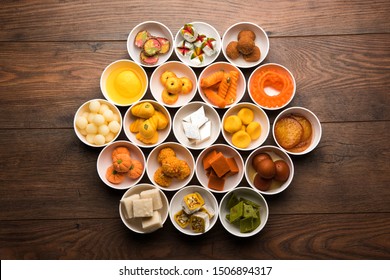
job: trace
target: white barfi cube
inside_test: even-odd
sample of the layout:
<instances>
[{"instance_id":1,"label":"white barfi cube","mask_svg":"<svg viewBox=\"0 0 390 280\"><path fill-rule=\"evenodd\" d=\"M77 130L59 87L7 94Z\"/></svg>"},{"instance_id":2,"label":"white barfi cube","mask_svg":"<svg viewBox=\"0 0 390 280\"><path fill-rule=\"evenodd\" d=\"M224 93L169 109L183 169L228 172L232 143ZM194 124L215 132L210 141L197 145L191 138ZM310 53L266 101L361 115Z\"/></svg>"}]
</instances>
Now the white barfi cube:
<instances>
[{"instance_id":1,"label":"white barfi cube","mask_svg":"<svg viewBox=\"0 0 390 280\"><path fill-rule=\"evenodd\" d=\"M153 216L153 202L152 198L143 198L145 199L141 199L135 200L133 202L133 215L135 218L140 217L149 217Z\"/></svg>"},{"instance_id":2,"label":"white barfi cube","mask_svg":"<svg viewBox=\"0 0 390 280\"><path fill-rule=\"evenodd\" d=\"M121 199L120 203L124 208L124 215L126 219L130 219L133 218L133 201L136 200L140 199L140 198L139 194L135 194L128 197Z\"/></svg>"},{"instance_id":3,"label":"white barfi cube","mask_svg":"<svg viewBox=\"0 0 390 280\"><path fill-rule=\"evenodd\" d=\"M207 121L199 130L200 138L199 140L196 140L196 144L198 144L198 145L209 139L210 139L211 133L211 121Z\"/></svg>"},{"instance_id":4,"label":"white barfi cube","mask_svg":"<svg viewBox=\"0 0 390 280\"><path fill-rule=\"evenodd\" d=\"M148 218L143 218L142 221L142 227L146 232L150 232L162 227L162 222L161 215L158 211L154 211L152 216Z\"/></svg>"},{"instance_id":5,"label":"white barfi cube","mask_svg":"<svg viewBox=\"0 0 390 280\"><path fill-rule=\"evenodd\" d=\"M162 208L163 206L163 205L160 192L158 189L149 189L151 190L142 191L140 194L140 198L152 198L153 204L153 210L157 210Z\"/></svg>"}]
</instances>

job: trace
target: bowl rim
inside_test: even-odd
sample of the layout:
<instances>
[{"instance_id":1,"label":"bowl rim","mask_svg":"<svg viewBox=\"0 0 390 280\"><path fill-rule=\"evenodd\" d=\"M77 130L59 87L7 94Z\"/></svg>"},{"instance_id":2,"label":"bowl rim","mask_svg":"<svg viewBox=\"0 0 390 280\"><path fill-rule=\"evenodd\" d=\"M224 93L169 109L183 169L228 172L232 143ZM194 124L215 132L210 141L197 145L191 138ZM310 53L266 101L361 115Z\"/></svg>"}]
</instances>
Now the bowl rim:
<instances>
[{"instance_id":1,"label":"bowl rim","mask_svg":"<svg viewBox=\"0 0 390 280\"><path fill-rule=\"evenodd\" d=\"M263 229L266 225L268 221L269 215L269 207L267 202L263 195L250 187L244 186L239 186L224 194L219 204L219 210L218 208L220 222L225 230L231 234L238 237L250 237L255 235L262 231ZM260 225L254 230L252 232L246 233L235 232L228 229L225 225L226 222L223 220L224 218L222 214L223 209L222 208L229 195L232 195L230 194L237 191L238 192L242 191L245 192L250 192L258 196L263 203L264 203L266 209L265 213L266 217L263 224L263 220L262 220Z\"/></svg>"},{"instance_id":2,"label":"bowl rim","mask_svg":"<svg viewBox=\"0 0 390 280\"><path fill-rule=\"evenodd\" d=\"M177 191L172 197L169 204L169 217L172 223L177 230L182 233L186 235L193 236L197 236L205 234L211 230L215 225L218 219L219 213L219 206L218 201L213 193L209 190L201 186L193 184L184 187ZM202 233L190 232L185 231L181 227L177 225L174 219L173 207L172 205L182 194L183 193L189 190L190 189L194 189L200 192L204 192L207 193L208 198L212 201L215 206L214 211L215 212L214 216L210 221L210 225L206 230L206 231ZM190 191L193 192L195 191Z\"/></svg>"},{"instance_id":3,"label":"bowl rim","mask_svg":"<svg viewBox=\"0 0 390 280\"><path fill-rule=\"evenodd\" d=\"M216 117L217 115L218 122L219 132L214 140L209 146L215 143L220 135L221 131L221 120L219 115L217 111L210 105L202 101L193 101L187 104L186 104L177 110L172 120L172 127L173 133L177 141L182 145L192 150L202 150L208 147L204 147L203 145L198 147L194 146L189 146L184 143L182 143L179 139L176 134L177 134L176 130L177 130L174 126L175 121L178 117L179 113L183 111L186 107L190 106L194 106L196 104L201 106L205 106L209 107L212 112Z\"/></svg>"},{"instance_id":4,"label":"bowl rim","mask_svg":"<svg viewBox=\"0 0 390 280\"><path fill-rule=\"evenodd\" d=\"M252 71L248 79L247 86L248 95L253 103L256 104L260 107L265 110L273 111L280 110L284 108L291 103L295 96L297 87L295 78L291 71L285 66L281 64L277 63L268 63L260 65ZM283 106L277 107L266 107L261 105L256 102L252 96L252 94L250 88L250 84L254 74L262 68L266 67L268 66L274 66L279 67L285 70L290 76L293 82L294 90L293 88L293 93L291 97Z\"/></svg>"},{"instance_id":5,"label":"bowl rim","mask_svg":"<svg viewBox=\"0 0 390 280\"><path fill-rule=\"evenodd\" d=\"M222 39L222 51L224 56L227 61L236 66L240 68L250 68L255 67L262 63L266 58L269 52L270 47L270 43L269 38L265 30L259 25L255 23L247 21L242 21L234 24L228 27L223 34ZM226 53L226 46L224 44L224 39L230 30L239 25L249 25L253 26L258 29L264 35L266 44L267 46L265 54L263 58L264 59L259 59L258 61L251 63L247 63L247 65L238 64L228 57Z\"/></svg>"},{"instance_id":6,"label":"bowl rim","mask_svg":"<svg viewBox=\"0 0 390 280\"><path fill-rule=\"evenodd\" d=\"M167 67L167 65L180 65L190 71L192 77L188 77L194 82L192 79L193 77L195 81L195 85L193 85L193 89L191 93L187 94L191 97L189 102L191 102L195 96L197 91L196 85L198 81L197 76L195 72L190 66L186 64L181 61L175 60L169 60L171 61L167 61L156 67L156 69L152 72L149 83L149 88L153 98L158 102L154 91L152 88L152 82L155 78L155 76L160 69L164 67ZM176 103L171 105L169 104L163 103L163 106L170 108L179 108L185 105L185 104L179 105Z\"/></svg>"},{"instance_id":7,"label":"bowl rim","mask_svg":"<svg viewBox=\"0 0 390 280\"><path fill-rule=\"evenodd\" d=\"M163 105L152 99L142 99L133 104L127 109L123 118L123 124L127 123L125 124L123 129L126 137L129 141L138 146L141 148L152 148L161 144L167 139L171 131L172 127L172 119L169 110ZM130 117L131 112L131 108L132 108L136 105L144 102L148 102L152 103L153 106L156 105L160 108L161 107L167 115L168 117L169 123L167 127L163 130L169 129L163 134L167 133L165 137L160 139L157 143L153 144L147 144L140 142L142 141L134 142L132 139L131 135L135 135L128 129L128 121Z\"/></svg>"},{"instance_id":8,"label":"bowl rim","mask_svg":"<svg viewBox=\"0 0 390 280\"><path fill-rule=\"evenodd\" d=\"M245 162L245 178L250 187L254 190L264 195L275 195L280 193L286 190L291 184L294 178L295 169L294 164L289 154L277 146L270 145L266 145L257 148L249 154ZM279 187L275 189L264 191L257 189L252 181L249 177L248 169L251 164L249 161L252 159L255 154L262 152L266 152L266 151L271 149L273 153L281 153L278 155L281 159L283 157L279 155L282 154L287 160L287 165L288 163L290 169L290 173L289 177L286 182L285 182ZM275 150L278 152L274 152L273 150Z\"/></svg>"},{"instance_id":9,"label":"bowl rim","mask_svg":"<svg viewBox=\"0 0 390 280\"><path fill-rule=\"evenodd\" d=\"M141 22L132 28L127 37L126 44L127 51L131 59L137 64L143 67L150 68L156 67L168 61L171 56L172 56L174 45L174 39L173 35L171 31L166 25L158 21L149 20ZM130 39L135 32L135 30L142 26L148 24L155 24L162 27L163 28L168 32L171 45L170 49L166 55L166 58L162 60L159 60L156 64L152 65L146 64L139 62L137 62L133 56L131 51L130 50L130 46L132 43Z\"/></svg>"},{"instance_id":10,"label":"bowl rim","mask_svg":"<svg viewBox=\"0 0 390 280\"><path fill-rule=\"evenodd\" d=\"M170 210L170 204L168 199L164 192L157 188L153 185L148 183L140 183L129 188L122 196L120 200L127 197L129 193L135 189L140 188L149 188L146 190L153 189L158 189L160 193L161 197L163 201L166 205L167 210L161 218L162 218L162 225L164 225L168 217ZM141 231L137 230L133 228L127 223L123 213L122 212L121 204L119 200L119 212L122 222L127 228L136 233L143 234L148 234L158 230L158 229L149 232Z\"/></svg>"},{"instance_id":11,"label":"bowl rim","mask_svg":"<svg viewBox=\"0 0 390 280\"><path fill-rule=\"evenodd\" d=\"M295 107L291 107L287 108L279 113L276 117L273 123L272 128L272 132L273 138L278 147L284 151L288 154L293 155L303 155L307 154L315 149L318 145L321 140L322 136L322 126L320 121L318 117L310 110L304 107L298 106L293 106ZM276 139L276 137L274 131L276 123L281 117L291 112L292 111L303 111L310 115L315 120L317 125L318 125L319 130L315 132L318 134L317 140L310 145L307 149L301 152L292 152L285 149L280 145ZM312 127L314 126L312 123Z\"/></svg>"},{"instance_id":12,"label":"bowl rim","mask_svg":"<svg viewBox=\"0 0 390 280\"><path fill-rule=\"evenodd\" d=\"M86 101L79 106L74 115L73 122L73 126L74 132L80 141L87 145L88 146L96 148L101 148L106 146L114 142L118 137L122 130L123 124L122 115L119 109L116 105L105 99L98 98L94 98L87 101ZM92 144L86 141L85 136L80 133L76 125L76 120L80 113L82 108L86 107L91 101L97 101L102 102L109 106L113 107L116 113L118 114L120 122L120 129L113 139L109 142L106 143L102 145L98 145Z\"/></svg>"},{"instance_id":13,"label":"bowl rim","mask_svg":"<svg viewBox=\"0 0 390 280\"><path fill-rule=\"evenodd\" d=\"M244 74L240 68L228 62L224 61L215 61L204 68L199 75L197 82L197 88L199 95L201 98L203 102L216 109L218 109L222 110L230 108L237 104L239 104L242 99L244 96L247 89L247 82ZM206 71L212 67L216 67L220 65L229 68L233 68L238 71L239 74L241 79L239 80L243 82L243 89L242 94L239 95L233 103L228 105L223 108L221 108L215 105L211 104L208 100L204 95L203 91L201 89L200 82L202 77Z\"/></svg>"},{"instance_id":14,"label":"bowl rim","mask_svg":"<svg viewBox=\"0 0 390 280\"><path fill-rule=\"evenodd\" d=\"M271 126L269 118L265 111L257 104L250 102L240 102L231 107L227 109L222 118L221 123L221 128L223 137L225 141L236 149L242 151L251 151L258 148L259 147L264 144L268 137L270 132L270 128ZM267 131L264 137L263 141L262 141L256 146L249 148L239 148L235 146L229 141L223 126L225 120L231 113L234 110L238 107L243 107L245 106L251 107L255 108L260 111L263 116L266 120L267 126ZM262 125L261 130L262 132L264 129Z\"/></svg>"},{"instance_id":15,"label":"bowl rim","mask_svg":"<svg viewBox=\"0 0 390 280\"><path fill-rule=\"evenodd\" d=\"M147 74L145 70L142 66L131 60L127 59L119 59L114 61L113 61L105 67L101 74L100 79L100 90L105 99L111 103L117 106L121 107L125 107L130 106L135 103L141 100L145 95L148 89L149 81L148 75ZM134 66L138 69L145 79L146 84L143 92L139 100L132 103L120 104L116 102L115 102L110 98L105 89L103 84L105 82L103 78L109 70L111 68L115 65L120 63L128 63Z\"/></svg>"},{"instance_id":16,"label":"bowl rim","mask_svg":"<svg viewBox=\"0 0 390 280\"><path fill-rule=\"evenodd\" d=\"M188 148L181 144L176 142L171 141L169 142L164 142L157 146L152 149L149 154L146 160L146 173L149 180L152 184L163 191L171 192L172 191L177 191L181 189L191 182L192 179L194 175L196 167L195 162L194 156ZM162 187L156 183L155 182L153 178L153 174L149 174L149 170L148 166L151 159L152 154L158 152L156 151L165 147L172 147L170 146L174 146L184 150L184 151L190 155L191 161L193 167L189 176L184 181L183 179L184 185L176 188L166 188Z\"/></svg>"},{"instance_id":17,"label":"bowl rim","mask_svg":"<svg viewBox=\"0 0 390 280\"><path fill-rule=\"evenodd\" d=\"M126 190L139 183L144 175L145 174L146 166L146 160L143 152L138 146L131 142L126 140L117 140L119 141L114 141L112 142L101 150L98 156L96 163L96 167L98 175L102 182L109 187L116 190ZM138 151L141 155L142 160L141 160L144 167L142 173L138 179L136 179L134 183L125 185L124 187L119 187L119 183L118 185L111 184L106 183L102 177L104 175L99 172L99 163L101 160L104 152L108 149L114 145L118 145L118 146L122 145L127 146L125 145L130 146Z\"/></svg>"},{"instance_id":18,"label":"bowl rim","mask_svg":"<svg viewBox=\"0 0 390 280\"><path fill-rule=\"evenodd\" d=\"M195 167L197 170L198 166L198 165L202 164L200 161L204 156L206 153L212 149L218 149L218 147L222 147L224 149L230 150L232 151L239 157L240 161L239 168L241 165L242 170L241 175L236 175L240 177L238 178L237 179L237 183L234 187L226 189L219 191L211 189L206 185L203 184L199 177L198 172L195 172L197 180L200 184L203 187L213 193L223 194L226 193L240 185L241 182L244 177L245 171L245 162L242 156L238 150L231 146L227 144L221 143L217 143L209 146L201 151L198 156L195 163Z\"/></svg>"}]
</instances>

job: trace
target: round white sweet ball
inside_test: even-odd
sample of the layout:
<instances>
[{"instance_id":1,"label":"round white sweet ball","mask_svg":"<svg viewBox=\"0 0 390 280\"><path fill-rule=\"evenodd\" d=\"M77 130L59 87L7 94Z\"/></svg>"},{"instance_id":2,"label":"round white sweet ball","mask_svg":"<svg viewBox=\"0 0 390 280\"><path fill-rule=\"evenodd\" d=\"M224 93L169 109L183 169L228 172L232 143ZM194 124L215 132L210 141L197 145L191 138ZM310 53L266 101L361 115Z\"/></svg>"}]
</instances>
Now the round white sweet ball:
<instances>
[{"instance_id":1,"label":"round white sweet ball","mask_svg":"<svg viewBox=\"0 0 390 280\"><path fill-rule=\"evenodd\" d=\"M96 134L94 137L94 143L97 145L101 145L105 144L105 138L104 136L100 134Z\"/></svg>"},{"instance_id":2,"label":"round white sweet ball","mask_svg":"<svg viewBox=\"0 0 390 280\"><path fill-rule=\"evenodd\" d=\"M94 139L96 134L87 134L86 137L86 141L91 144L94 144Z\"/></svg>"},{"instance_id":3,"label":"round white sweet ball","mask_svg":"<svg viewBox=\"0 0 390 280\"><path fill-rule=\"evenodd\" d=\"M99 111L101 106L100 102L96 100L94 100L89 103L89 108L90 112L95 112L95 113Z\"/></svg>"},{"instance_id":4,"label":"round white sweet ball","mask_svg":"<svg viewBox=\"0 0 390 280\"><path fill-rule=\"evenodd\" d=\"M96 134L98 131L98 127L93 123L89 123L86 127L86 132L89 134Z\"/></svg>"},{"instance_id":5,"label":"round white sweet ball","mask_svg":"<svg viewBox=\"0 0 390 280\"><path fill-rule=\"evenodd\" d=\"M93 119L93 123L94 123L98 126L99 126L105 123L105 120L104 116L100 114L96 114Z\"/></svg>"},{"instance_id":6,"label":"round white sweet ball","mask_svg":"<svg viewBox=\"0 0 390 280\"><path fill-rule=\"evenodd\" d=\"M99 126L98 129L98 133L104 136L108 134L109 132L110 134L110 130L109 127L105 124L103 124Z\"/></svg>"},{"instance_id":7,"label":"round white sweet ball","mask_svg":"<svg viewBox=\"0 0 390 280\"><path fill-rule=\"evenodd\" d=\"M102 114L107 110L109 110L109 108L107 104L103 104L100 106L99 113Z\"/></svg>"},{"instance_id":8,"label":"round white sweet ball","mask_svg":"<svg viewBox=\"0 0 390 280\"><path fill-rule=\"evenodd\" d=\"M109 110L106 110L103 114L104 117L107 122L112 122L110 121L114 120L114 112L113 114L112 110L108 109Z\"/></svg>"},{"instance_id":9,"label":"round white sweet ball","mask_svg":"<svg viewBox=\"0 0 390 280\"><path fill-rule=\"evenodd\" d=\"M84 116L79 116L78 118L77 116L76 122L76 126L80 129L85 129L88 123L87 117L86 119Z\"/></svg>"},{"instance_id":10,"label":"round white sweet ball","mask_svg":"<svg viewBox=\"0 0 390 280\"><path fill-rule=\"evenodd\" d=\"M118 121L114 120L110 122L108 126L111 132L113 132L115 134L119 132L120 128L120 123L119 125Z\"/></svg>"}]
</instances>

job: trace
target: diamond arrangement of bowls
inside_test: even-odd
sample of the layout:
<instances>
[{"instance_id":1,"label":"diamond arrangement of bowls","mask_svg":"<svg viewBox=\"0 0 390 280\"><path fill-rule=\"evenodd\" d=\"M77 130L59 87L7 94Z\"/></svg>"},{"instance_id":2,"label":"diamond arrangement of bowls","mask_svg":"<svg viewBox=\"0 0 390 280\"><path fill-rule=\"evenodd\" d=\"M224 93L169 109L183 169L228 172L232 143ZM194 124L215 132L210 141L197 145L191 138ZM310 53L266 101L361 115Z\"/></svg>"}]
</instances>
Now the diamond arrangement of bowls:
<instances>
[{"instance_id":1,"label":"diamond arrangement of bowls","mask_svg":"<svg viewBox=\"0 0 390 280\"><path fill-rule=\"evenodd\" d=\"M119 205L119 213L124 224L135 233L148 233L162 228L168 216L178 231L188 235L198 235L208 232L219 219L227 232L240 237L253 236L263 229L268 219L269 211L265 196L278 194L289 186L294 176L294 165L290 156L303 155L313 150L318 144L322 134L321 123L313 112L303 107L284 108L290 103L296 93L296 84L292 73L282 65L271 63L261 65L269 52L269 40L265 31L255 23L239 22L228 28L221 38L215 28L205 22L194 22L183 25L175 35L162 23L154 21L146 21L135 26L128 35L127 48L131 60L117 60L108 65L101 74L100 86L104 99L94 99L83 103L74 115L74 130L78 138L88 146L102 148L97 161L98 175L105 184L113 189L126 190ZM143 168L135 177L122 174L121 183L113 183L106 179L109 166L117 159L117 148L124 147L128 152ZM282 183L277 176L260 178L258 158L264 155L273 161L282 161L289 172ZM164 92L164 83L172 70L179 78L186 76L192 85L186 92L178 93L177 103L163 103L168 98L177 98L175 94ZM182 177L182 170L174 170L170 156L175 156L173 162L182 162L190 171ZM158 182L166 179L168 172L174 172L178 179L169 179L170 187L163 188ZM265 111L282 109L271 126ZM292 126L303 126L296 139L289 136L288 131ZM276 146L262 146L271 132ZM250 143L243 149L233 144L247 139L250 133ZM240 69L254 68L247 82ZM156 67L149 80L143 67ZM144 95L149 87L154 100L145 100ZM199 186L187 186L194 176L199 180ZM116 140L123 127L127 140ZM165 142L172 129L176 142ZM123 117L116 106L129 107ZM240 151L251 152L245 162L240 154ZM259 189L257 185L265 183L272 187L267 190ZM175 193L170 203L165 195L166 191ZM246 93L253 102L239 102ZM222 132L225 143L214 144ZM221 52L227 61L214 62ZM180 61L169 61L174 50ZM198 78L192 68L204 68ZM227 84L235 89L234 95L223 87ZM244 122L236 124L238 117L245 112ZM127 158L118 156L119 165L124 165ZM139 183L146 173L150 183ZM223 193L223 199L218 202L215 193ZM250 48L259 48L259 53L246 52ZM202 150L195 159L191 150ZM203 101L191 101L197 93ZM176 110L172 117L167 108ZM238 218L237 209L245 211ZM240 185L244 177L248 186ZM214 187L222 183L222 190ZM117 175L118 171L113 170L111 176ZM235 71L235 75L224 76ZM145 153L145 147L152 150ZM219 82L214 81L219 75Z\"/></svg>"}]
</instances>

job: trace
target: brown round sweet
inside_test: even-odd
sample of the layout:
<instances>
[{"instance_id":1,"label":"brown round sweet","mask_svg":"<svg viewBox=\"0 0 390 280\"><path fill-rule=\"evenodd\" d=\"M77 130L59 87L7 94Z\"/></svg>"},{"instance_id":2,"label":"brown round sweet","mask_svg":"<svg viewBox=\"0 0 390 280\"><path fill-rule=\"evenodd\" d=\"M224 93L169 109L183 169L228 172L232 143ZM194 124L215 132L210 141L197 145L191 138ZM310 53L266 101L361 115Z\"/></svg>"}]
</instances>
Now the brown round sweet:
<instances>
[{"instance_id":1,"label":"brown round sweet","mask_svg":"<svg viewBox=\"0 0 390 280\"><path fill-rule=\"evenodd\" d=\"M247 37L254 41L256 39L256 35L253 31L249 30L241 30L238 34L237 38L239 41L241 37Z\"/></svg>"},{"instance_id":2,"label":"brown round sweet","mask_svg":"<svg viewBox=\"0 0 390 280\"><path fill-rule=\"evenodd\" d=\"M266 179L271 179L275 176L276 172L276 168L274 162L271 160L273 159L265 159L261 161L260 161L257 166L258 167L257 172L260 176Z\"/></svg>"},{"instance_id":3,"label":"brown round sweet","mask_svg":"<svg viewBox=\"0 0 390 280\"><path fill-rule=\"evenodd\" d=\"M257 173L254 178L254 186L258 189L262 191L266 191L271 187L272 183L272 179L266 179L262 177Z\"/></svg>"},{"instance_id":4,"label":"brown round sweet","mask_svg":"<svg viewBox=\"0 0 390 280\"><path fill-rule=\"evenodd\" d=\"M274 177L275 180L281 182L286 182L290 174L290 169L286 162L283 160L278 160L274 162L276 169L276 173Z\"/></svg>"},{"instance_id":5,"label":"brown round sweet","mask_svg":"<svg viewBox=\"0 0 390 280\"><path fill-rule=\"evenodd\" d=\"M226 53L228 57L232 59L236 59L240 56L240 52L239 52L237 47L238 43L237 41L232 41L227 45L226 49Z\"/></svg>"},{"instance_id":6,"label":"brown round sweet","mask_svg":"<svg viewBox=\"0 0 390 280\"><path fill-rule=\"evenodd\" d=\"M255 41L248 37L241 37L239 41L238 42L237 47L238 51L244 55L246 55L252 53L255 46Z\"/></svg>"},{"instance_id":7,"label":"brown round sweet","mask_svg":"<svg viewBox=\"0 0 390 280\"><path fill-rule=\"evenodd\" d=\"M256 155L255 155L252 160L252 165L255 170L259 169L258 168L258 164L263 160L266 159L270 159L272 158L268 155L270 154L264 153L260 153Z\"/></svg>"},{"instance_id":8,"label":"brown round sweet","mask_svg":"<svg viewBox=\"0 0 390 280\"><path fill-rule=\"evenodd\" d=\"M301 125L298 121L291 117L283 117L276 122L274 131L276 140L282 147L286 149L290 149L297 145L301 140L303 133L303 129Z\"/></svg>"},{"instance_id":9,"label":"brown round sweet","mask_svg":"<svg viewBox=\"0 0 390 280\"><path fill-rule=\"evenodd\" d=\"M261 52L259 47L255 46L254 47L252 53L245 55L243 55L244 60L247 62L255 62L259 60L261 56Z\"/></svg>"}]
</instances>

